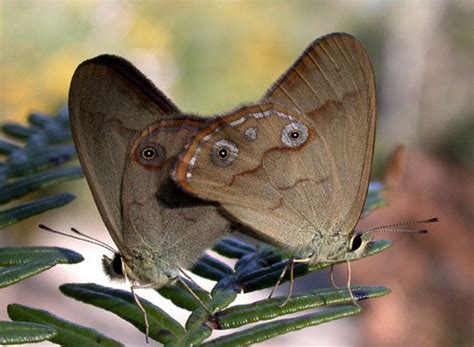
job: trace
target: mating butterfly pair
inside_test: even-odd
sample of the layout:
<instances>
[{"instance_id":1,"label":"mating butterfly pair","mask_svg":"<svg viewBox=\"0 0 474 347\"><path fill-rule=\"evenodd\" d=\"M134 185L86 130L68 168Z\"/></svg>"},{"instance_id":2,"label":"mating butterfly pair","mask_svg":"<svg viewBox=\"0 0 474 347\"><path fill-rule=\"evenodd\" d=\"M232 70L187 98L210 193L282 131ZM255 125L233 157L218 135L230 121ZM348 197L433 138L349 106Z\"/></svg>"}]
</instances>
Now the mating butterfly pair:
<instances>
[{"instance_id":1,"label":"mating butterfly pair","mask_svg":"<svg viewBox=\"0 0 474 347\"><path fill-rule=\"evenodd\" d=\"M297 259L308 262L335 262L357 258L368 243L368 237L356 235L353 230L360 216L367 192L373 152L376 120L374 74L366 51L358 41L348 34L334 33L315 40L288 70L273 85L258 102L240 107L231 112L209 119L184 114L140 72L124 59L105 54L84 62L78 67L72 79L69 98L72 132L80 161L101 216L119 250L114 259L104 259L104 268L111 276L125 276L136 285L158 288L178 279L181 270L190 267L203 251L228 232L230 225L229 216L263 240L285 248Z\"/></svg>"}]
</instances>

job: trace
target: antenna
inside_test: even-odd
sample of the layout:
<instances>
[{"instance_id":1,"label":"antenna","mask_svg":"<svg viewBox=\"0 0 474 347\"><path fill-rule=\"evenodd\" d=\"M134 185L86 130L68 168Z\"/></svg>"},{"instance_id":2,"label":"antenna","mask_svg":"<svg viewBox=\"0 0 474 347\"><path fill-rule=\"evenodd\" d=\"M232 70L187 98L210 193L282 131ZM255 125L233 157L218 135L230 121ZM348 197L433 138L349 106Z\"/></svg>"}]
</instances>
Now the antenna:
<instances>
[{"instance_id":1,"label":"antenna","mask_svg":"<svg viewBox=\"0 0 474 347\"><path fill-rule=\"evenodd\" d=\"M42 224L38 224L39 228L49 232L55 233L64 236L93 244L100 246L115 254L117 253L117 251L109 245L104 242L81 232L74 228L71 228L71 231L76 234L77 234L83 237L80 237L76 236L63 232L55 230L49 227Z\"/></svg>"},{"instance_id":2,"label":"antenna","mask_svg":"<svg viewBox=\"0 0 474 347\"><path fill-rule=\"evenodd\" d=\"M434 223L439 221L438 218L432 218L430 219L404 222L387 225L375 227L364 231L360 234L367 234L377 232L394 232L419 233L421 234L428 233L428 230L424 229L414 229L416 230L409 229L405 229L402 227L414 226L414 225L430 223Z\"/></svg>"}]
</instances>

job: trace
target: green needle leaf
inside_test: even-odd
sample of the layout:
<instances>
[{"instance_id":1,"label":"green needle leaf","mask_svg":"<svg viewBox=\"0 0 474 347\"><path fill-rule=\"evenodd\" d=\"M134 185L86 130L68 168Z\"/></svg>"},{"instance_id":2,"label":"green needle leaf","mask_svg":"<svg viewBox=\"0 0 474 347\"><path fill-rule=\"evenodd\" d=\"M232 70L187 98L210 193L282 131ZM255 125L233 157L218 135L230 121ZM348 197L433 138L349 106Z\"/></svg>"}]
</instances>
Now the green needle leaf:
<instances>
[{"instance_id":1,"label":"green needle leaf","mask_svg":"<svg viewBox=\"0 0 474 347\"><path fill-rule=\"evenodd\" d=\"M20 140L24 140L28 139L29 136L37 132L37 130L33 128L27 127L13 123L5 123L2 127L3 132L8 135L12 137Z\"/></svg>"},{"instance_id":2,"label":"green needle leaf","mask_svg":"<svg viewBox=\"0 0 474 347\"><path fill-rule=\"evenodd\" d=\"M0 192L0 203L5 203L26 194L55 184L74 179L84 177L81 168L77 167L66 167L64 168L60 168L43 173L37 174L16 180L3 186Z\"/></svg>"},{"instance_id":3,"label":"green needle leaf","mask_svg":"<svg viewBox=\"0 0 474 347\"><path fill-rule=\"evenodd\" d=\"M257 343L293 331L299 330L307 327L316 325L333 320L360 313L362 308L352 305L326 309L322 311L288 319L284 319L273 322L263 324L241 331L218 338L201 345L203 346L245 346Z\"/></svg>"},{"instance_id":4,"label":"green needle leaf","mask_svg":"<svg viewBox=\"0 0 474 347\"><path fill-rule=\"evenodd\" d=\"M181 340L178 340L178 345L183 345L198 344L211 334L212 330L207 326L208 320L213 320L214 318L209 316L209 313L200 306L189 316L185 326L187 331L186 336L183 336ZM235 286L230 277L223 280L231 286L227 287L222 284L222 289L217 289L216 285L212 292L212 298L205 303L211 312L217 312L231 304L237 296L237 294L234 288Z\"/></svg>"},{"instance_id":5,"label":"green needle leaf","mask_svg":"<svg viewBox=\"0 0 474 347\"><path fill-rule=\"evenodd\" d=\"M14 151L20 149L20 147L14 144L0 139L0 154L9 154Z\"/></svg>"},{"instance_id":6,"label":"green needle leaf","mask_svg":"<svg viewBox=\"0 0 474 347\"><path fill-rule=\"evenodd\" d=\"M381 252L387 249L392 245L391 241L387 240L374 240L369 243L365 252L359 259L361 259L367 257L372 256Z\"/></svg>"},{"instance_id":7,"label":"green needle leaf","mask_svg":"<svg viewBox=\"0 0 474 347\"><path fill-rule=\"evenodd\" d=\"M226 237L218 242L213 248L216 252L220 254L229 258L240 258L245 255L250 253L254 253L256 251L254 247L242 241L232 237Z\"/></svg>"},{"instance_id":8,"label":"green needle leaf","mask_svg":"<svg viewBox=\"0 0 474 347\"><path fill-rule=\"evenodd\" d=\"M0 268L0 288L8 286L27 278L42 272L56 265L55 259L47 259L43 261L40 261Z\"/></svg>"},{"instance_id":9,"label":"green needle leaf","mask_svg":"<svg viewBox=\"0 0 474 347\"><path fill-rule=\"evenodd\" d=\"M239 281L241 287L246 293L257 290L268 288L274 286L280 276L282 271L288 261L286 260L280 262L245 275L240 278ZM294 274L295 278L300 277L312 272L331 266L331 263L319 263L307 266L309 265L306 264L299 263L294 265ZM374 255L390 247L391 242L386 240L377 240L371 242L367 248L366 252L361 255L359 259ZM284 283L290 279L290 274L288 270L282 281Z\"/></svg>"},{"instance_id":10,"label":"green needle leaf","mask_svg":"<svg viewBox=\"0 0 474 347\"><path fill-rule=\"evenodd\" d=\"M45 114L38 112L32 112L27 118L28 122L32 125L40 127L44 127L45 125L54 121L54 118L46 114Z\"/></svg>"},{"instance_id":11,"label":"green needle leaf","mask_svg":"<svg viewBox=\"0 0 474 347\"><path fill-rule=\"evenodd\" d=\"M76 157L75 147L71 144L63 145L44 145L40 144L31 147L27 147L18 154L20 155L11 155L8 162L8 168L7 172L10 177L17 177L31 174L55 167L63 163Z\"/></svg>"},{"instance_id":12,"label":"green needle leaf","mask_svg":"<svg viewBox=\"0 0 474 347\"><path fill-rule=\"evenodd\" d=\"M104 309L115 314L129 322L143 332L145 331L144 317L130 292L110 288L91 283L85 284L65 284L60 286L61 292L66 295L75 299ZM168 343L185 334L183 327L163 310L144 299L140 298L140 302L146 311L150 326L150 338L154 339L162 343Z\"/></svg>"},{"instance_id":13,"label":"green needle leaf","mask_svg":"<svg viewBox=\"0 0 474 347\"><path fill-rule=\"evenodd\" d=\"M47 259L54 261L57 264L70 264L79 263L85 259L80 254L68 249L57 247L9 247L7 248L0 248L0 266L10 266L14 265L27 264L32 262L36 262Z\"/></svg>"},{"instance_id":14,"label":"green needle leaf","mask_svg":"<svg viewBox=\"0 0 474 347\"><path fill-rule=\"evenodd\" d=\"M285 301L286 297L267 299L262 300L246 305L240 305L234 306L219 312L215 315L216 321L215 329L230 329L257 322L264 320L269 320L281 316L314 308L328 305L341 304L350 304L352 299L347 289L321 289L313 290L307 293L292 296L285 306L279 307ZM361 300L377 297L388 294L391 291L387 288L378 286L355 286L350 288L356 299Z\"/></svg>"},{"instance_id":15,"label":"green needle leaf","mask_svg":"<svg viewBox=\"0 0 474 347\"><path fill-rule=\"evenodd\" d=\"M48 339L52 342L64 346L70 346L74 345L79 346L108 346L112 347L117 346L123 346L122 344L92 329L66 321L46 311L32 308L17 304L10 304L8 307L8 314L11 319L17 321L25 321L35 323L46 324L51 327L58 333Z\"/></svg>"},{"instance_id":16,"label":"green needle leaf","mask_svg":"<svg viewBox=\"0 0 474 347\"><path fill-rule=\"evenodd\" d=\"M186 334L174 342L172 346L194 346L199 345L208 337L212 334L211 323L215 318L211 316L201 307L191 313L185 325L186 329ZM238 295L233 289L229 288L225 290L213 290L213 297L207 304L211 312L216 312L226 307L232 303Z\"/></svg>"},{"instance_id":17,"label":"green needle leaf","mask_svg":"<svg viewBox=\"0 0 474 347\"><path fill-rule=\"evenodd\" d=\"M51 197L44 198L29 202L4 210L0 211L0 229L2 229L26 219L30 217L44 212L49 210L63 206L71 202L75 199L75 195L68 193L64 193L59 195Z\"/></svg>"},{"instance_id":18,"label":"green needle leaf","mask_svg":"<svg viewBox=\"0 0 474 347\"><path fill-rule=\"evenodd\" d=\"M53 337L57 333L55 329L49 326L34 323L24 322L18 322L0 321L0 345L17 344L25 344L44 341L49 339Z\"/></svg>"},{"instance_id":19,"label":"green needle leaf","mask_svg":"<svg viewBox=\"0 0 474 347\"><path fill-rule=\"evenodd\" d=\"M77 253L66 249L53 247L39 247L15 248L0 248L0 288L5 287L42 272L58 264L68 264L77 263L83 260L83 257Z\"/></svg>"},{"instance_id":20,"label":"green needle leaf","mask_svg":"<svg viewBox=\"0 0 474 347\"><path fill-rule=\"evenodd\" d=\"M158 291L162 296L172 301L176 306L180 307L189 311L193 311L201 306L188 290L185 288L181 282L178 282L172 286L160 288ZM187 284L200 299L206 304L210 299L210 294L202 288L191 282L186 279L183 279Z\"/></svg>"},{"instance_id":21,"label":"green needle leaf","mask_svg":"<svg viewBox=\"0 0 474 347\"><path fill-rule=\"evenodd\" d=\"M206 254L200 258L196 264L192 267L191 271L196 274L204 278L210 279L216 281L218 281L225 277L233 274L234 273L233 269L224 263Z\"/></svg>"}]
</instances>

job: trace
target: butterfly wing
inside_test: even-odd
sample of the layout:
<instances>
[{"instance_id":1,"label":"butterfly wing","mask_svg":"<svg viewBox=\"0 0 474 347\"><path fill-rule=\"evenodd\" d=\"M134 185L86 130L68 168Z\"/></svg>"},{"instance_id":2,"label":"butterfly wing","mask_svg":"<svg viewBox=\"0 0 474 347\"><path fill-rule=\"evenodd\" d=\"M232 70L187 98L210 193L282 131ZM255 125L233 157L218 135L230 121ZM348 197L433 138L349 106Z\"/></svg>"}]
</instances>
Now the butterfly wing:
<instances>
[{"instance_id":1,"label":"butterfly wing","mask_svg":"<svg viewBox=\"0 0 474 347\"><path fill-rule=\"evenodd\" d=\"M320 130L320 134L331 150L334 166L332 174L334 178L343 188L337 199L340 215L339 219L343 225L342 229L346 232L351 232L358 221L366 198L371 169L375 136L376 112L375 79L372 66L366 50L353 36L343 33L333 33L318 39L311 44L294 64L277 80L261 100L276 102L291 109L299 110L313 120Z\"/></svg>"},{"instance_id":2,"label":"butterfly wing","mask_svg":"<svg viewBox=\"0 0 474 347\"><path fill-rule=\"evenodd\" d=\"M208 127L198 132L184 153L175 171L175 180L186 190L206 199L218 201L233 216L256 231L261 238L291 249L300 256L308 256L314 252L314 248L321 253L322 243L329 243L328 239L348 238L360 215L367 189L372 157L375 128L375 89L371 64L364 49L354 38L345 34L334 34L315 41L286 73L277 81L257 106L243 108L216 120ZM217 165L215 158L219 144L230 144L229 150L236 153L233 162L228 165ZM300 128L307 132L301 145L288 147L288 130ZM255 128L257 136L256 141L249 141L250 128ZM327 254L334 254L337 250L328 249Z\"/></svg>"},{"instance_id":3,"label":"butterfly wing","mask_svg":"<svg viewBox=\"0 0 474 347\"><path fill-rule=\"evenodd\" d=\"M203 124L203 120L193 119L189 117L159 121L148 127L129 146L129 159L125 166L122 193L122 205L127 207L124 211L125 242L129 245L141 245L132 251L137 254L154 254L155 266L141 266L138 271L155 271L167 274L171 277L175 276L178 267L188 268L207 248L220 239L228 229L229 221L219 214L216 207L179 190L170 177L170 171L178 154L194 131ZM143 273L140 277L154 277L149 273ZM148 151L153 151L155 155L147 156Z\"/></svg>"},{"instance_id":4,"label":"butterfly wing","mask_svg":"<svg viewBox=\"0 0 474 347\"><path fill-rule=\"evenodd\" d=\"M142 74L132 65L124 59L109 55L102 55L84 62L77 68L72 79L69 96L69 105L72 134L83 170L102 218L117 246L123 250L124 244L121 196L123 172L127 158L127 149L131 140L148 125L179 112L178 108Z\"/></svg>"}]
</instances>

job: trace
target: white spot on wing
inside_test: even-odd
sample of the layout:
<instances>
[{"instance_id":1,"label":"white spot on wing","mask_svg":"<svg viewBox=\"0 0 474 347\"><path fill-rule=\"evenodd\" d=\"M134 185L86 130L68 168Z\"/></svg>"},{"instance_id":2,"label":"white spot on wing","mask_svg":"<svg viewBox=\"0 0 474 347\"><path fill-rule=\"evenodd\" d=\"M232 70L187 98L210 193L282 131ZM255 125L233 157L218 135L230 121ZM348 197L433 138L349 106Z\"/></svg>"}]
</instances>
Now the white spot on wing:
<instances>
[{"instance_id":1,"label":"white spot on wing","mask_svg":"<svg viewBox=\"0 0 474 347\"><path fill-rule=\"evenodd\" d=\"M230 126L233 127L234 127L243 123L246 121L246 117L244 116L230 123Z\"/></svg>"},{"instance_id":2,"label":"white spot on wing","mask_svg":"<svg viewBox=\"0 0 474 347\"><path fill-rule=\"evenodd\" d=\"M255 127L250 127L245 130L245 136L249 141L253 141L257 139L257 128Z\"/></svg>"}]
</instances>

